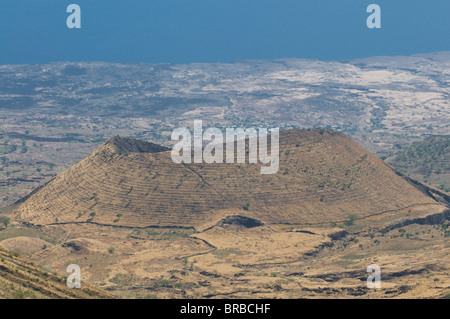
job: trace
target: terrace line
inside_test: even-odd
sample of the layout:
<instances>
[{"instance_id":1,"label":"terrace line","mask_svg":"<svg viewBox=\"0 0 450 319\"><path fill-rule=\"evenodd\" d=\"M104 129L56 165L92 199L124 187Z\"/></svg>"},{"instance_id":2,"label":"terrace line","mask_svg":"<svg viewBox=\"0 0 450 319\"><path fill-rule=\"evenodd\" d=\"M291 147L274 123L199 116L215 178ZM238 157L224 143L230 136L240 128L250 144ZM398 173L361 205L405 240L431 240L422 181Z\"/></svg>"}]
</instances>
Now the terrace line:
<instances>
[{"instance_id":1,"label":"terrace line","mask_svg":"<svg viewBox=\"0 0 450 319\"><path fill-rule=\"evenodd\" d=\"M225 145L226 143L226 158L224 158L223 150L224 138L222 131L217 128L208 128L203 131L202 120L195 120L194 125L193 148L192 145L192 137L190 131L186 128L176 128L172 133L171 137L172 141L176 140L180 140L172 149L171 156L174 163L192 163L192 148L194 155L194 163L203 163L203 161L208 164L215 163L234 163L236 158L236 163L246 163L246 141L248 138L249 152L249 163L253 164L258 163L258 154L260 163L269 166L261 166L261 174L274 174L278 172L279 166L279 128L274 128L270 129L271 134L270 151L270 155L268 152L268 131L265 127L257 130L253 128L244 129L240 128L226 128ZM203 149L203 141L211 141L206 145ZM235 143L237 148L237 153L235 158Z\"/></svg>"}]
</instances>

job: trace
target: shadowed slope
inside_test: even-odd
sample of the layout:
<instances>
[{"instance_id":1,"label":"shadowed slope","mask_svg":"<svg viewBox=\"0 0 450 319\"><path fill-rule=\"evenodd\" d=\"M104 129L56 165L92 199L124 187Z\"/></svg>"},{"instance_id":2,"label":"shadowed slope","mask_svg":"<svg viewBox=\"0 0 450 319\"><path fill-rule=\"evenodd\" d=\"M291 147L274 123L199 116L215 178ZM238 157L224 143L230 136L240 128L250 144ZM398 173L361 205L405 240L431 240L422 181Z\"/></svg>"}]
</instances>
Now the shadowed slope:
<instances>
[{"instance_id":1,"label":"shadowed slope","mask_svg":"<svg viewBox=\"0 0 450 319\"><path fill-rule=\"evenodd\" d=\"M56 223L80 223L84 222L131 227L156 227L163 226L203 228L210 226L231 215L242 215L256 219L266 224L305 224L346 220L349 214L365 217L420 204L436 204L435 200L420 191L396 173L382 161L342 134L326 130L288 130L280 133L280 167L278 173L273 175L260 175L260 164L176 164L172 162L170 152L153 144L115 137L107 141L89 156L61 174L24 201L16 211L19 220L36 225L46 225Z\"/></svg>"}]
</instances>

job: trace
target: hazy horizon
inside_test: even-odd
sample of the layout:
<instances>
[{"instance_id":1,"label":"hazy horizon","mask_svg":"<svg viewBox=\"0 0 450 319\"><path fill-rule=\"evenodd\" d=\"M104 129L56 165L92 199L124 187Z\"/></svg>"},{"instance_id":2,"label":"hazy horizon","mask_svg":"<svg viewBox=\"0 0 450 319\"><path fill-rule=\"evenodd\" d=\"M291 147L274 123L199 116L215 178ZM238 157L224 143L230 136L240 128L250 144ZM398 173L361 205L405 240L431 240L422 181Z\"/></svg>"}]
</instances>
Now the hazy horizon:
<instances>
[{"instance_id":1,"label":"hazy horizon","mask_svg":"<svg viewBox=\"0 0 450 319\"><path fill-rule=\"evenodd\" d=\"M136 0L131 6L125 2L100 0L94 2L85 0L69 1L46 0L37 2L28 0L4 0L0 12L0 64L42 64L54 62L87 62L96 61L122 63L172 63L177 64L222 62L229 63L245 60L269 60L285 58L314 59L328 61L350 60L378 56L405 56L435 52L450 51L450 41L442 36L450 27L446 14L450 9L450 2L439 1L399 0L394 3L385 0L369 1L344 0L340 1L327 0L311 1L286 0L282 1L265 0L240 2L236 0L224 1ZM66 26L67 6L73 2L81 7L81 29L70 29ZM366 9L371 2L381 6L381 29L369 29L366 24L367 14Z\"/></svg>"}]
</instances>

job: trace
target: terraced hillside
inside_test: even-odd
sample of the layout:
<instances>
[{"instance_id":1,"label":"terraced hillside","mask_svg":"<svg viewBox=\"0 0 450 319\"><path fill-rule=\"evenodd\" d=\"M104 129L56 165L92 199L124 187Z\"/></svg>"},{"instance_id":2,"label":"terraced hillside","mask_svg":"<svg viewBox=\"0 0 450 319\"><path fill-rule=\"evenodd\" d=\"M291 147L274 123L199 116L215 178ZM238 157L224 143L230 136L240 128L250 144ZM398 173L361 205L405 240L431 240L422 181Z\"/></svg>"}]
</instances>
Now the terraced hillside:
<instances>
[{"instance_id":1,"label":"terraced hillside","mask_svg":"<svg viewBox=\"0 0 450 319\"><path fill-rule=\"evenodd\" d=\"M90 285L82 284L81 289L69 289L66 284L66 278L47 272L35 265L20 258L15 254L0 249L0 298L14 299L37 298L62 298L66 299L79 298L85 299L94 298L114 298L114 295Z\"/></svg>"},{"instance_id":2,"label":"terraced hillside","mask_svg":"<svg viewBox=\"0 0 450 319\"><path fill-rule=\"evenodd\" d=\"M288 130L280 132L280 168L276 175L260 175L260 164L174 164L169 149L149 143L115 137L102 144L97 150L22 200L15 212L18 221L34 225L46 225L70 223L85 223L133 227L182 227L200 230L213 226L229 216L242 215L258 220L261 224L308 224L346 221L350 214L362 218L419 205L437 204L435 200L397 174L381 160L341 133L323 130Z\"/></svg>"}]
</instances>

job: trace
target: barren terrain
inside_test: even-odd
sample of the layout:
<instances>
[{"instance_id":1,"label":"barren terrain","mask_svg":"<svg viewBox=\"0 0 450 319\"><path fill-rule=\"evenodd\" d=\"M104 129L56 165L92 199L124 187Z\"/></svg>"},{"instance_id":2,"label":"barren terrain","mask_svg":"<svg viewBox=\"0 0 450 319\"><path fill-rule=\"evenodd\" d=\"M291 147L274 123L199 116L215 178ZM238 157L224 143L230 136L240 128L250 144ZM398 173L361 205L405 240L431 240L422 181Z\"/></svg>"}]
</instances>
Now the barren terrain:
<instances>
[{"instance_id":1,"label":"barren terrain","mask_svg":"<svg viewBox=\"0 0 450 319\"><path fill-rule=\"evenodd\" d=\"M442 52L404 57L378 57L348 61L326 61L294 59L180 65L168 64L124 64L97 62L63 62L40 65L0 65L0 248L0 298L98 298L115 296L129 298L379 298L450 298L449 156L450 116L450 53ZM170 157L170 134L175 127L192 127L193 121L202 119L205 127L280 127L280 168L276 175L260 175L260 164L174 164ZM65 286L66 266L80 264L85 289L70 292ZM366 267L374 263L381 267L382 289L368 289Z\"/></svg>"},{"instance_id":2,"label":"barren terrain","mask_svg":"<svg viewBox=\"0 0 450 319\"><path fill-rule=\"evenodd\" d=\"M257 164L173 164L168 151L155 145L116 137L109 140L90 155L3 213L11 218L11 225L1 232L1 246L63 275L68 264L80 264L82 271L82 279L124 298L313 298L321 297L402 298L445 298L450 294L449 243L450 195L403 176L342 134L326 130L292 130L282 132L280 139L280 173L272 176L261 176ZM368 289L366 267L374 263L382 268L382 289ZM268 185L260 189L255 185Z\"/></svg>"},{"instance_id":3,"label":"barren terrain","mask_svg":"<svg viewBox=\"0 0 450 319\"><path fill-rule=\"evenodd\" d=\"M289 59L266 61L240 61L228 64L219 63L179 65L169 64L119 64L98 62L74 63L65 62L42 65L0 65L0 205L5 206L11 204L93 151L102 142L115 135L137 138L169 146L170 133L175 127L192 126L194 119L204 119L205 125L219 127L237 126L246 127L255 126L292 128L324 127L343 132L377 155L386 158L407 147L413 142L432 135L450 135L449 78L450 60L448 51L407 57L379 57L348 61L328 61ZM450 188L448 177L428 179L433 186ZM420 174L415 176L423 181L426 177Z\"/></svg>"}]
</instances>

